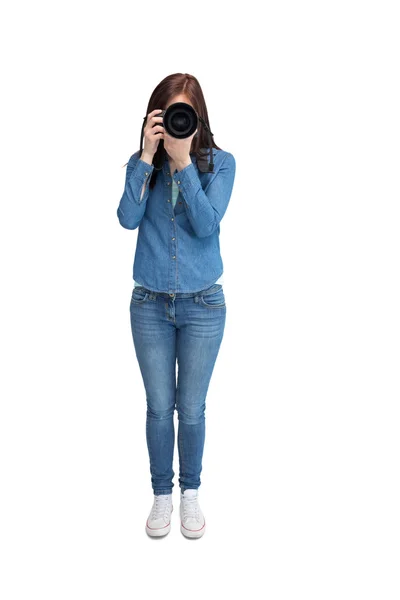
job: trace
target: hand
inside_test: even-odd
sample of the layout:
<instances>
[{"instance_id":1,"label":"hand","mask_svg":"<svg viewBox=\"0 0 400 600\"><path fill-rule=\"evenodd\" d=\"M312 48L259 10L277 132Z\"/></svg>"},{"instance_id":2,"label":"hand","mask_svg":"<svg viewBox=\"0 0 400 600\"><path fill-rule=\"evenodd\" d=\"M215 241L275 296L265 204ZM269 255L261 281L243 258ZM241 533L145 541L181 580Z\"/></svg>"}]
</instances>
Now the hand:
<instances>
[{"instance_id":1,"label":"hand","mask_svg":"<svg viewBox=\"0 0 400 600\"><path fill-rule=\"evenodd\" d=\"M160 139L164 139L164 127L162 126L163 118L154 115L161 113L161 109L155 109L147 115L146 123L144 129L144 140L143 155L147 157L151 157L151 162L154 155L157 150Z\"/></svg>"},{"instance_id":2,"label":"hand","mask_svg":"<svg viewBox=\"0 0 400 600\"><path fill-rule=\"evenodd\" d=\"M164 147L166 151L173 161L179 171L185 166L191 163L190 155L190 151L194 135L198 132L197 128L196 131L190 136L186 138L182 139L178 139L171 136L164 129Z\"/></svg>"}]
</instances>

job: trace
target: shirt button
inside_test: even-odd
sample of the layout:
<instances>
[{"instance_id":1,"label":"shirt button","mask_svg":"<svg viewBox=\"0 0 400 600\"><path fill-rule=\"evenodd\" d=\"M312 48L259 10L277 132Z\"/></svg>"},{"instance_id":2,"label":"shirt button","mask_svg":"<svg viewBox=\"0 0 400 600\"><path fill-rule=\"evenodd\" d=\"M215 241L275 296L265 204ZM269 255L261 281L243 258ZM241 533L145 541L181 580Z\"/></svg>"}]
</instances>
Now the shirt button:
<instances>
[{"instance_id":1,"label":"shirt button","mask_svg":"<svg viewBox=\"0 0 400 600\"><path fill-rule=\"evenodd\" d=\"M178 184L180 184L180 181L177 181Z\"/></svg>"},{"instance_id":2,"label":"shirt button","mask_svg":"<svg viewBox=\"0 0 400 600\"><path fill-rule=\"evenodd\" d=\"M175 240L175 237L173 237L172 240Z\"/></svg>"},{"instance_id":3,"label":"shirt button","mask_svg":"<svg viewBox=\"0 0 400 600\"><path fill-rule=\"evenodd\" d=\"M171 218L171 221L174 221L174 218Z\"/></svg>"},{"instance_id":4,"label":"shirt button","mask_svg":"<svg viewBox=\"0 0 400 600\"><path fill-rule=\"evenodd\" d=\"M171 200L169 199L166 201L171 202Z\"/></svg>"},{"instance_id":5,"label":"shirt button","mask_svg":"<svg viewBox=\"0 0 400 600\"><path fill-rule=\"evenodd\" d=\"M167 182L167 185L170 185L170 182Z\"/></svg>"},{"instance_id":6,"label":"shirt button","mask_svg":"<svg viewBox=\"0 0 400 600\"><path fill-rule=\"evenodd\" d=\"M148 174L148 172L145 172L146 177Z\"/></svg>"},{"instance_id":7,"label":"shirt button","mask_svg":"<svg viewBox=\"0 0 400 600\"><path fill-rule=\"evenodd\" d=\"M174 259L177 257L175 255L171 257Z\"/></svg>"}]
</instances>

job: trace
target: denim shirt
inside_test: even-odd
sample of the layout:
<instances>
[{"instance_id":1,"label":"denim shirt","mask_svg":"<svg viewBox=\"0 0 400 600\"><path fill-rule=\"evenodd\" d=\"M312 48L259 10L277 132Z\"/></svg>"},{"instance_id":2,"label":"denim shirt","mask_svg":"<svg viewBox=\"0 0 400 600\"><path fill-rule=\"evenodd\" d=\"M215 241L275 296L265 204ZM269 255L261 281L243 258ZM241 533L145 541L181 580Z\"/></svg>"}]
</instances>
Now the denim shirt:
<instances>
[{"instance_id":1,"label":"denim shirt","mask_svg":"<svg viewBox=\"0 0 400 600\"><path fill-rule=\"evenodd\" d=\"M158 172L155 187L150 190L149 183L154 167L141 159L139 150L131 156L127 165L125 187L117 211L117 216L122 227L133 230L139 227L133 267L133 279L149 290L168 293L197 292L211 286L223 273L223 265L219 243L220 223L226 211L232 192L236 169L234 157L231 153L213 148L214 158L214 173L202 172L198 169L196 155L190 155L191 163L182 169L171 174L167 154L162 169ZM174 207L172 202L172 177L180 190ZM142 199L141 194L145 181L146 185Z\"/></svg>"}]
</instances>

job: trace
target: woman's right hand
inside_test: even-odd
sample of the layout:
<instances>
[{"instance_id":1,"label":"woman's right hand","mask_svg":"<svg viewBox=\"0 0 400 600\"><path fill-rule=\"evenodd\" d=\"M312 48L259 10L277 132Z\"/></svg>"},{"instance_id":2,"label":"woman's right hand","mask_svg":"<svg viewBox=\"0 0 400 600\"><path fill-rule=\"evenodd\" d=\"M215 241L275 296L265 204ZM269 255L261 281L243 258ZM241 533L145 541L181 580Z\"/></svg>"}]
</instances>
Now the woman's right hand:
<instances>
[{"instance_id":1,"label":"woman's right hand","mask_svg":"<svg viewBox=\"0 0 400 600\"><path fill-rule=\"evenodd\" d=\"M154 116L160 113L163 109L155 109L147 115L146 123L144 129L144 145L141 157L141 159L150 164L152 163L153 157L158 147L159 141L164 138L164 127L160 124L164 121L162 116Z\"/></svg>"}]
</instances>

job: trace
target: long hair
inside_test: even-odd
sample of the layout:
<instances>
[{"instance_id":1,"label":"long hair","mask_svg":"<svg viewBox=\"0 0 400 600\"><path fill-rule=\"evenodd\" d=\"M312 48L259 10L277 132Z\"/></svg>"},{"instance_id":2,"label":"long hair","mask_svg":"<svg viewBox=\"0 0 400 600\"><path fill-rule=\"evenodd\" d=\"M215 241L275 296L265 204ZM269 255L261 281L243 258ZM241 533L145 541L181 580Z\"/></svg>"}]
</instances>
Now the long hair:
<instances>
[{"instance_id":1,"label":"long hair","mask_svg":"<svg viewBox=\"0 0 400 600\"><path fill-rule=\"evenodd\" d=\"M192 75L185 73L175 73L164 78L156 87L151 95L147 106L146 115L156 109L164 109L171 99L180 94L186 94L197 113L206 123L208 127L212 130L209 122L208 113L203 93L200 85L197 79ZM190 154L195 154L198 160L208 155L208 152L201 149L209 148L209 139L205 130L201 123L199 123L197 134L193 137ZM154 187L158 170L162 167L165 155L164 148L164 140L160 139L157 150L154 155L152 164L158 168L153 170L152 176L149 185L150 189ZM218 149L222 149L217 146L212 137L212 147Z\"/></svg>"}]
</instances>

